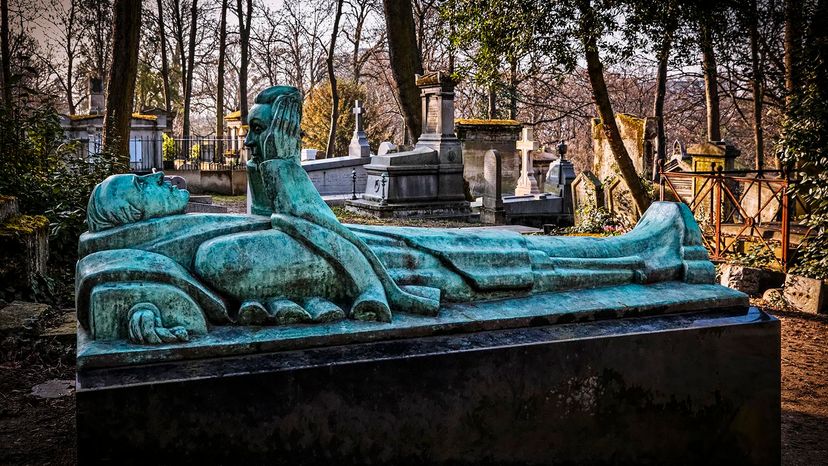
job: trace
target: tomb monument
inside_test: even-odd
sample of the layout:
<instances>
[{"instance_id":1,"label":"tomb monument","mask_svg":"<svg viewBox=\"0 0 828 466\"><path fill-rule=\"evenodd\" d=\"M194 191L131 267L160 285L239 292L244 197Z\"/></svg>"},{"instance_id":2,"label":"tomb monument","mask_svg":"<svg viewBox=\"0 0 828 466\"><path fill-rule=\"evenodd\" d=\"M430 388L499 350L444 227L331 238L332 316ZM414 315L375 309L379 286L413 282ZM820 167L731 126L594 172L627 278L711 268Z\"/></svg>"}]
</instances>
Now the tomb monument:
<instances>
[{"instance_id":1,"label":"tomb monument","mask_svg":"<svg viewBox=\"0 0 828 466\"><path fill-rule=\"evenodd\" d=\"M468 230L343 225L322 200L300 163L301 95L295 87L279 86L261 91L250 110L248 178L252 215L184 214L189 194L164 181L163 174L111 176L93 189L88 208L88 230L80 239L76 283L78 325L77 394L78 459L80 463L167 462L322 464L636 463L717 462L778 463L780 458L779 320L748 306L747 295L718 285L694 217L683 203L655 202L629 234L609 238L526 236L503 230ZM430 154L440 154L453 170L452 140L434 136Z\"/></svg>"}]
</instances>

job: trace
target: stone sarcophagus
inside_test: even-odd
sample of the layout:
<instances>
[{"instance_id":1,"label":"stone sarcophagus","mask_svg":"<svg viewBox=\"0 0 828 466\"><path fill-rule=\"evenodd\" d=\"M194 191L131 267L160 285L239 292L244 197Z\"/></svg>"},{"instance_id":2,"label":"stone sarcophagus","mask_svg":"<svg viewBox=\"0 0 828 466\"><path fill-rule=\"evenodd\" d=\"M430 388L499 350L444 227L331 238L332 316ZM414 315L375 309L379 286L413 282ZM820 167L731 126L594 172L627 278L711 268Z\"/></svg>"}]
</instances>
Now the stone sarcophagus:
<instances>
[{"instance_id":1,"label":"stone sarcophagus","mask_svg":"<svg viewBox=\"0 0 828 466\"><path fill-rule=\"evenodd\" d=\"M252 215L183 214L189 194L164 181L163 174L111 176L94 189L88 207L89 231L81 237L76 282L78 319L78 437L80 462L117 462L164 457L165 461L270 462L296 464L521 462L526 463L702 460L772 462L779 457L778 321L748 307L746 295L714 284L715 273L690 210L680 203L654 203L629 234L607 238L523 236L513 232L342 225L318 194L299 162L300 93L292 87L273 87L258 95L250 112L248 177ZM663 429L670 442L656 442L639 425Z\"/></svg>"}]
</instances>

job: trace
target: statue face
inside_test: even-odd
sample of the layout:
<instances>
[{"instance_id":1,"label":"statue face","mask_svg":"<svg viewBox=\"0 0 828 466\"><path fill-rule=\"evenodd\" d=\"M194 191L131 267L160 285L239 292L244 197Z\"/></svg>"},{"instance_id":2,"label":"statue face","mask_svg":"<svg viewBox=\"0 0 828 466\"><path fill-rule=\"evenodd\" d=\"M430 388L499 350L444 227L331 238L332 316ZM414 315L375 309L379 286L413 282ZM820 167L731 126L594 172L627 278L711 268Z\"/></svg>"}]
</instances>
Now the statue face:
<instances>
[{"instance_id":1,"label":"statue face","mask_svg":"<svg viewBox=\"0 0 828 466\"><path fill-rule=\"evenodd\" d=\"M97 231L146 219L183 213L189 199L189 192L177 188L164 179L163 171L142 176L123 174L110 176L94 189L88 205L87 216L90 231Z\"/></svg>"},{"instance_id":2,"label":"statue face","mask_svg":"<svg viewBox=\"0 0 828 466\"><path fill-rule=\"evenodd\" d=\"M268 152L265 151L267 135L270 133L270 128L272 121L272 109L270 104L255 104L250 110L248 117L249 126L247 134L244 141L244 145L249 148L251 159L258 164L265 160L265 156Z\"/></svg>"}]
</instances>

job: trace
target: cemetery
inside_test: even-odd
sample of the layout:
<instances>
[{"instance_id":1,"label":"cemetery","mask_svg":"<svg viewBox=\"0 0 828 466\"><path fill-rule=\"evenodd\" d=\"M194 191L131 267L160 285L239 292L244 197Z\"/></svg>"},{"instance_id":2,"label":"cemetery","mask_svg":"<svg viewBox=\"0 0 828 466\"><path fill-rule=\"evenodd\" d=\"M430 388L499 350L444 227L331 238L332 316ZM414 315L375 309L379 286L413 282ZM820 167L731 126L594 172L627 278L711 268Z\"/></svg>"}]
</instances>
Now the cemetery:
<instances>
[{"instance_id":1,"label":"cemetery","mask_svg":"<svg viewBox=\"0 0 828 466\"><path fill-rule=\"evenodd\" d=\"M36 7L13 0L0 2L0 444L0 464L787 464L828 464L828 344L828 50L824 0L734 3L475 2L468 0L237 0L37 0Z\"/></svg>"}]
</instances>

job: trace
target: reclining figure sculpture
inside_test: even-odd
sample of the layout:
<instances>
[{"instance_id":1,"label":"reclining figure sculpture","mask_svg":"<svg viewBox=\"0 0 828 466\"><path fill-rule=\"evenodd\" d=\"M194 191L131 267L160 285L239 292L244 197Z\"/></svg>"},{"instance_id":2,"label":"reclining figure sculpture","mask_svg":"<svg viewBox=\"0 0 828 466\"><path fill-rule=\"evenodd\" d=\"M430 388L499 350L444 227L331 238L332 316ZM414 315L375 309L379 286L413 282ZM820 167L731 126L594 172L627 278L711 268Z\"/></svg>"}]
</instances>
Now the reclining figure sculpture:
<instances>
[{"instance_id":1,"label":"reclining figure sculpture","mask_svg":"<svg viewBox=\"0 0 828 466\"><path fill-rule=\"evenodd\" d=\"M76 278L78 320L91 339L153 344L185 341L194 335L206 334L211 325L279 325L323 322L346 318L389 323L397 312L436 316L442 303L492 299L599 286L679 280L691 283L712 283L715 275L691 212L683 204L655 202L628 235L607 238L524 236L510 232L342 225L324 202L299 163L301 100L298 89L277 85L258 94L249 116L250 129L244 141L252 156L247 165L253 215L211 214L183 214L190 194L165 182L162 173L139 176L128 174L110 176L94 189L88 205L88 231L81 236Z\"/></svg>"}]
</instances>

